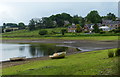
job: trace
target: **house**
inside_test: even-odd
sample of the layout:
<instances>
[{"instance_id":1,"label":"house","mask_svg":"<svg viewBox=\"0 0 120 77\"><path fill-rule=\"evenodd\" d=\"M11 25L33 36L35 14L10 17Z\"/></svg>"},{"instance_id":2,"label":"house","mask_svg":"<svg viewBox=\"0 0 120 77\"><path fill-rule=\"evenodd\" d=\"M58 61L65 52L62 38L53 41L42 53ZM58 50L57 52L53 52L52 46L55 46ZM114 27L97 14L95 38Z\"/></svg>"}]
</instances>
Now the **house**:
<instances>
[{"instance_id":1,"label":"house","mask_svg":"<svg viewBox=\"0 0 120 77\"><path fill-rule=\"evenodd\" d=\"M106 26L102 26L98 28L101 29L104 31L110 31L111 30L110 27Z\"/></svg>"},{"instance_id":2,"label":"house","mask_svg":"<svg viewBox=\"0 0 120 77\"><path fill-rule=\"evenodd\" d=\"M19 30L20 27L16 25L18 24L13 23L5 23L4 28L4 30L2 31L7 32Z\"/></svg>"},{"instance_id":3,"label":"house","mask_svg":"<svg viewBox=\"0 0 120 77\"><path fill-rule=\"evenodd\" d=\"M83 27L87 27L87 29L84 28L84 31L86 31L86 30L90 32L90 34L93 29L94 24L87 24Z\"/></svg>"},{"instance_id":4,"label":"house","mask_svg":"<svg viewBox=\"0 0 120 77\"><path fill-rule=\"evenodd\" d=\"M76 32L76 26L77 25L73 24L72 25L68 27L68 32Z\"/></svg>"},{"instance_id":5,"label":"house","mask_svg":"<svg viewBox=\"0 0 120 77\"><path fill-rule=\"evenodd\" d=\"M120 25L120 20L112 21L114 20L104 20L103 18L102 23L97 23L98 26L100 30L101 29L104 31L109 31L115 29L117 29ZM84 26L88 26L89 27L89 31L92 31L93 29L94 24L87 24ZM104 25L104 26L103 27L103 25Z\"/></svg>"},{"instance_id":6,"label":"house","mask_svg":"<svg viewBox=\"0 0 120 77\"><path fill-rule=\"evenodd\" d=\"M117 29L120 25L120 21L116 21L108 20L102 20L102 24L106 26L109 26L110 28L110 30L115 29Z\"/></svg>"},{"instance_id":7,"label":"house","mask_svg":"<svg viewBox=\"0 0 120 77\"><path fill-rule=\"evenodd\" d=\"M84 31L89 31L89 27L85 25L83 28Z\"/></svg>"}]
</instances>

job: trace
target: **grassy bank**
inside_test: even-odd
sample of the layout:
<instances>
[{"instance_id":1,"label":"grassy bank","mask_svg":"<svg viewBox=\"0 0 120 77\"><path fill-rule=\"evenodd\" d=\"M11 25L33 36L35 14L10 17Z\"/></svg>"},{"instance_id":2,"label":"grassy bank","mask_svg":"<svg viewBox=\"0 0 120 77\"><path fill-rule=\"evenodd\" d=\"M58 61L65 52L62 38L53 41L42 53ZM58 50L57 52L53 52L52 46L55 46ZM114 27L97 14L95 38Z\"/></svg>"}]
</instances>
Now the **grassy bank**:
<instances>
[{"instance_id":1,"label":"grassy bank","mask_svg":"<svg viewBox=\"0 0 120 77\"><path fill-rule=\"evenodd\" d=\"M51 60L53 59L48 60L36 61L31 62L26 64L14 66L6 68L3 69L3 75L115 75L117 71L117 65L116 67L118 57L108 58L108 50L98 50L100 51L95 51L87 52L76 54L70 55L63 59L57 59ZM117 49L109 49L114 51Z\"/></svg>"},{"instance_id":2,"label":"grassy bank","mask_svg":"<svg viewBox=\"0 0 120 77\"><path fill-rule=\"evenodd\" d=\"M7 40L11 40L9 39L16 40L25 40L23 39L28 40L26 39L31 40L44 39L50 39L54 40L54 39L67 40L92 40L105 41L118 40L118 36L83 36L79 37L13 37L15 38L11 37L12 38L8 37L3 37L0 39Z\"/></svg>"},{"instance_id":3,"label":"grassy bank","mask_svg":"<svg viewBox=\"0 0 120 77\"><path fill-rule=\"evenodd\" d=\"M61 32L61 29L66 29L64 28L52 28L48 29L44 29L48 31L48 34L43 36L38 34L39 32L39 30L30 31L26 30L20 30L11 32L3 33L2 36L3 41L5 38L5 40L9 39L7 40L12 39L55 39L70 40L118 40L118 35L120 35L120 33L115 34L113 33L108 33L102 34L96 33L92 34L78 33L65 33L64 37L60 32ZM53 33L53 31L55 32L57 33Z\"/></svg>"}]
</instances>

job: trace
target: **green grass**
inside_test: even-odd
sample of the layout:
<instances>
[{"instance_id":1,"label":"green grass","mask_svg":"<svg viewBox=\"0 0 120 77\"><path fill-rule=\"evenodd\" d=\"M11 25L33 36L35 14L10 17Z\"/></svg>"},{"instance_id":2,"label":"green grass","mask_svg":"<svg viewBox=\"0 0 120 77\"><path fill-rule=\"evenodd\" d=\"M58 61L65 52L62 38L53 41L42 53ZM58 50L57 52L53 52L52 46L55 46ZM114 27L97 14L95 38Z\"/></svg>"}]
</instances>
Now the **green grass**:
<instances>
[{"instance_id":1,"label":"green grass","mask_svg":"<svg viewBox=\"0 0 120 77\"><path fill-rule=\"evenodd\" d=\"M99 34L100 33L91 34L79 33L75 34L77 33L65 33L64 37L61 33L60 34L61 29L66 29L64 28L52 28L48 29L44 29L48 31L48 34L43 36L41 34L41 36L37 33L39 33L39 30L30 31L26 30L20 30L11 32L3 33L2 35L2 39L56 39L71 40L118 40L118 35L120 35L120 33L115 34L113 33ZM52 31L58 32L58 34L51 34Z\"/></svg>"},{"instance_id":2,"label":"green grass","mask_svg":"<svg viewBox=\"0 0 120 77\"><path fill-rule=\"evenodd\" d=\"M28 40L32 39L30 40L41 39L54 39L67 40L96 40L103 41L114 40L118 40L118 36L91 36L85 37L87 36L82 36L80 37L15 37L11 38L7 37L2 37L2 39L13 39L11 40L16 39L20 40L24 39L22 40L27 39L25 40L29 39Z\"/></svg>"},{"instance_id":3,"label":"green grass","mask_svg":"<svg viewBox=\"0 0 120 77\"><path fill-rule=\"evenodd\" d=\"M30 30L19 30L17 31L10 32L4 33L2 34L3 38L5 36L21 36L19 37L25 36L23 37L28 36L32 36L37 37L41 35L38 34L40 30L28 31ZM44 30L47 30L50 35L51 31L61 32L59 31L62 31L60 30L65 28L63 28L51 28L47 29Z\"/></svg>"},{"instance_id":4,"label":"green grass","mask_svg":"<svg viewBox=\"0 0 120 77\"><path fill-rule=\"evenodd\" d=\"M75 54L67 56L63 59L57 59L51 60L53 59L48 60L36 61L21 65L14 66L6 68L3 69L2 72L3 70L3 75L112 75L116 74L117 70L116 72L117 66L116 67L117 59L119 57L108 58L108 50L100 50L98 51L85 52L83 53ZM117 49L109 49L114 51ZM32 70L29 69L34 69Z\"/></svg>"}]
</instances>

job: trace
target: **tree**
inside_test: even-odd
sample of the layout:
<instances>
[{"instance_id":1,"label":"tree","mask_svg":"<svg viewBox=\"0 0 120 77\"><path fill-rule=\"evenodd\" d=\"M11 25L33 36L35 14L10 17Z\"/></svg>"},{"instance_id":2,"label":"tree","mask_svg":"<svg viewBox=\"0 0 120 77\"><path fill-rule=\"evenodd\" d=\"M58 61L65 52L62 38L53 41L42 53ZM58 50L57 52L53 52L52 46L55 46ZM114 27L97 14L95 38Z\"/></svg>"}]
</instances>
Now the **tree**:
<instances>
[{"instance_id":1,"label":"tree","mask_svg":"<svg viewBox=\"0 0 120 77\"><path fill-rule=\"evenodd\" d=\"M28 26L30 31L35 30L35 21L32 19L31 18L29 25L30 26Z\"/></svg>"},{"instance_id":2,"label":"tree","mask_svg":"<svg viewBox=\"0 0 120 77\"><path fill-rule=\"evenodd\" d=\"M72 22L75 24L80 24L80 22L82 18L82 17L77 16L79 15L74 15L72 19Z\"/></svg>"},{"instance_id":3,"label":"tree","mask_svg":"<svg viewBox=\"0 0 120 77\"><path fill-rule=\"evenodd\" d=\"M7 24L3 23L3 27L4 26Z\"/></svg>"},{"instance_id":4,"label":"tree","mask_svg":"<svg viewBox=\"0 0 120 77\"><path fill-rule=\"evenodd\" d=\"M3 25L13 27L17 27L19 26L15 23L6 23Z\"/></svg>"},{"instance_id":5,"label":"tree","mask_svg":"<svg viewBox=\"0 0 120 77\"><path fill-rule=\"evenodd\" d=\"M66 29L62 29L61 32L63 36L67 31Z\"/></svg>"},{"instance_id":6,"label":"tree","mask_svg":"<svg viewBox=\"0 0 120 77\"><path fill-rule=\"evenodd\" d=\"M81 27L84 27L85 23L85 19L83 17L81 20L81 24L80 22Z\"/></svg>"},{"instance_id":7,"label":"tree","mask_svg":"<svg viewBox=\"0 0 120 77\"><path fill-rule=\"evenodd\" d=\"M64 13L60 14L53 15L49 17L51 20L56 22L58 28L59 27L63 27L64 25L64 21L70 21L68 22L72 23L72 16L71 18L70 14Z\"/></svg>"},{"instance_id":8,"label":"tree","mask_svg":"<svg viewBox=\"0 0 120 77\"><path fill-rule=\"evenodd\" d=\"M114 14L110 13L108 13L106 17L106 19L111 20L116 20L116 16Z\"/></svg>"},{"instance_id":9,"label":"tree","mask_svg":"<svg viewBox=\"0 0 120 77\"><path fill-rule=\"evenodd\" d=\"M53 22L50 18L46 17L44 17L42 18L43 24L46 28L54 28L55 27Z\"/></svg>"},{"instance_id":10,"label":"tree","mask_svg":"<svg viewBox=\"0 0 120 77\"><path fill-rule=\"evenodd\" d=\"M23 22L19 22L21 23L18 23L18 25L21 29L25 29L25 24Z\"/></svg>"},{"instance_id":11,"label":"tree","mask_svg":"<svg viewBox=\"0 0 120 77\"><path fill-rule=\"evenodd\" d=\"M62 35L64 35L66 31L66 29L62 29L61 31Z\"/></svg>"},{"instance_id":12,"label":"tree","mask_svg":"<svg viewBox=\"0 0 120 77\"><path fill-rule=\"evenodd\" d=\"M68 22L72 23L72 16L69 15L71 14L63 13L62 12L61 16L64 21L70 21Z\"/></svg>"},{"instance_id":13,"label":"tree","mask_svg":"<svg viewBox=\"0 0 120 77\"><path fill-rule=\"evenodd\" d=\"M76 32L78 33L82 32L82 28L78 23L76 26Z\"/></svg>"},{"instance_id":14,"label":"tree","mask_svg":"<svg viewBox=\"0 0 120 77\"><path fill-rule=\"evenodd\" d=\"M97 24L96 23L93 27L93 32L98 33L100 32L100 30Z\"/></svg>"},{"instance_id":15,"label":"tree","mask_svg":"<svg viewBox=\"0 0 120 77\"><path fill-rule=\"evenodd\" d=\"M86 17L87 21L90 21L92 23L101 23L102 20L98 12L94 10L89 13L88 14Z\"/></svg>"},{"instance_id":16,"label":"tree","mask_svg":"<svg viewBox=\"0 0 120 77\"><path fill-rule=\"evenodd\" d=\"M63 27L64 23L64 19L63 21L61 14L57 14L56 16L55 14L55 20L57 24L58 27Z\"/></svg>"}]
</instances>

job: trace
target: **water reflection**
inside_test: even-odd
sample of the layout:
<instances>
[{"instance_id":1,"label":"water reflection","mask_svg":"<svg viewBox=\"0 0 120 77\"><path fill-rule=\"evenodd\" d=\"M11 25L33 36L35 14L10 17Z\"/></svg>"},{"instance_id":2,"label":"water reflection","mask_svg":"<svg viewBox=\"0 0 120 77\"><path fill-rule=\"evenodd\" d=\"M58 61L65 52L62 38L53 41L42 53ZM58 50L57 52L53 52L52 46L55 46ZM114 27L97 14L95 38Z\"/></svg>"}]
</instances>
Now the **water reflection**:
<instances>
[{"instance_id":1,"label":"water reflection","mask_svg":"<svg viewBox=\"0 0 120 77\"><path fill-rule=\"evenodd\" d=\"M20 46L19 49L20 51L24 51L25 50L25 46Z\"/></svg>"},{"instance_id":2,"label":"water reflection","mask_svg":"<svg viewBox=\"0 0 120 77\"><path fill-rule=\"evenodd\" d=\"M31 56L36 57L40 57L50 55L56 52L62 52L67 50L69 48L67 47L58 47L54 45L46 44L31 44L33 45L29 46L29 51Z\"/></svg>"},{"instance_id":3,"label":"water reflection","mask_svg":"<svg viewBox=\"0 0 120 77\"><path fill-rule=\"evenodd\" d=\"M41 44L36 43L38 44L2 44L2 53L3 55L1 59L0 60L1 61L9 60L9 58L21 56L26 56L27 58L40 57L51 55L56 52L61 52L66 51L68 53L74 52L79 50L75 49L77 48L67 47L61 46L57 46L57 44L47 44L39 43Z\"/></svg>"}]
</instances>

